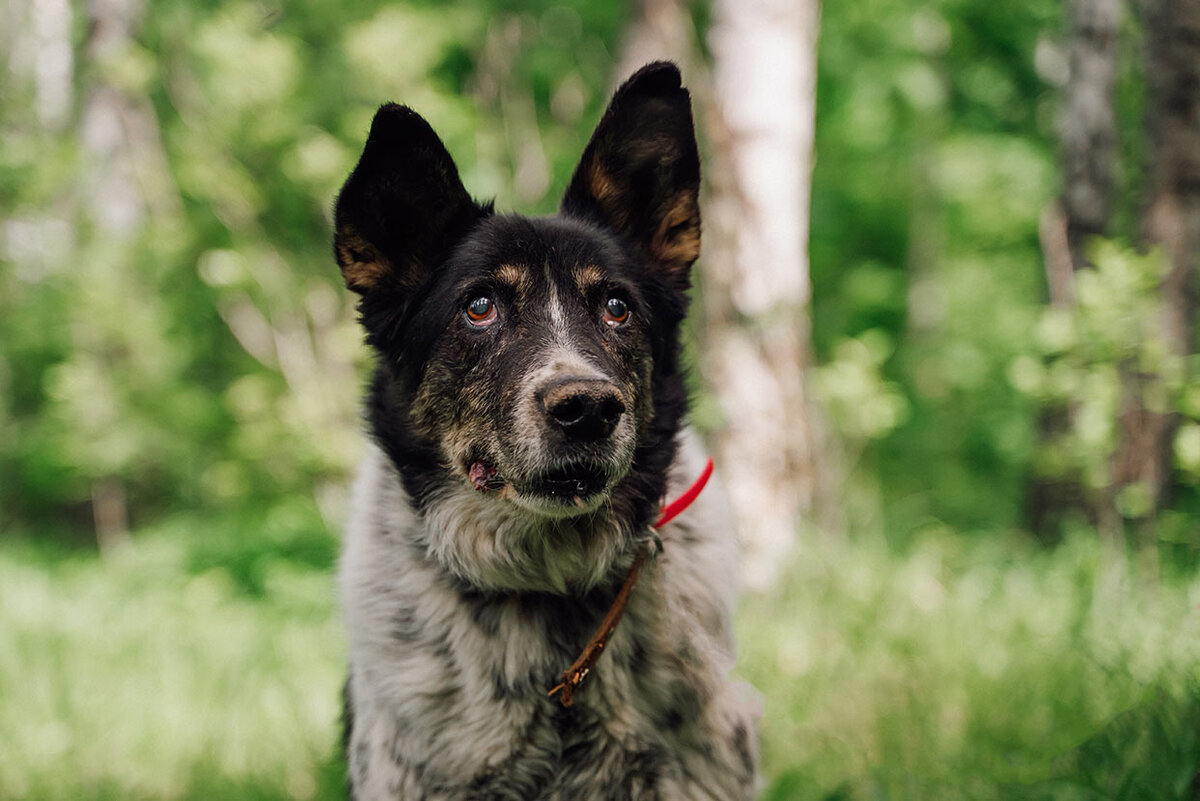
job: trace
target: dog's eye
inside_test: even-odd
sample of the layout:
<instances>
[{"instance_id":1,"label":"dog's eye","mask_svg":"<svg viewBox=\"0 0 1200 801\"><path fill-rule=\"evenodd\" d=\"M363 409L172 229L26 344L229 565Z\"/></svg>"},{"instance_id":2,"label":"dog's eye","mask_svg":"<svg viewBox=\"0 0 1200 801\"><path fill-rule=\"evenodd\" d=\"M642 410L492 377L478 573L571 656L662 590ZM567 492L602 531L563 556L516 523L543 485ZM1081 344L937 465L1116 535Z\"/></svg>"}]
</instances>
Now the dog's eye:
<instances>
[{"instance_id":1,"label":"dog's eye","mask_svg":"<svg viewBox=\"0 0 1200 801\"><path fill-rule=\"evenodd\" d=\"M489 297L481 296L469 302L466 307L466 315L469 322L477 326L486 326L492 324L497 318L497 311L494 303Z\"/></svg>"},{"instance_id":2,"label":"dog's eye","mask_svg":"<svg viewBox=\"0 0 1200 801\"><path fill-rule=\"evenodd\" d=\"M630 312L626 303L618 298L609 298L606 303L604 316L605 322L611 326L618 326L624 323L628 320Z\"/></svg>"}]
</instances>

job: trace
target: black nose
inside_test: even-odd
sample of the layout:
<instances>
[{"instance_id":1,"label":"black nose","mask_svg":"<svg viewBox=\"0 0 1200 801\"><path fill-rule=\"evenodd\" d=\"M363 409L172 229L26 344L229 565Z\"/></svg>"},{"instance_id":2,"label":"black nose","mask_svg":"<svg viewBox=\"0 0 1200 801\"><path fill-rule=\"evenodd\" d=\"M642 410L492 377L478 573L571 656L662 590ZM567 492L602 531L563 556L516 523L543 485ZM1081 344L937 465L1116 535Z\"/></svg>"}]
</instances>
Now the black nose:
<instances>
[{"instance_id":1,"label":"black nose","mask_svg":"<svg viewBox=\"0 0 1200 801\"><path fill-rule=\"evenodd\" d=\"M559 427L568 438L583 442L592 442L606 438L611 435L626 407L618 389L607 381L591 379L567 379L551 386L544 394L542 400L543 406L551 422Z\"/></svg>"}]
</instances>

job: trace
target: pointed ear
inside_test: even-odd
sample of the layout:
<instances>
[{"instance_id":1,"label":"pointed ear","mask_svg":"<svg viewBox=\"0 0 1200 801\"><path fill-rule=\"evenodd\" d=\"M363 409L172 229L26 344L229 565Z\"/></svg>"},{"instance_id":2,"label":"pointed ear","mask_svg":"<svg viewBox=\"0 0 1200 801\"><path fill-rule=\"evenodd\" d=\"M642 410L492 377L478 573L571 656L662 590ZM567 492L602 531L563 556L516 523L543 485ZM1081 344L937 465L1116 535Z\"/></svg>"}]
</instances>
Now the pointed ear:
<instances>
[{"instance_id":1,"label":"pointed ear","mask_svg":"<svg viewBox=\"0 0 1200 801\"><path fill-rule=\"evenodd\" d=\"M700 253L700 218L698 200L700 169L688 90L682 87L678 67L668 62L655 62L640 69L618 89L585 150L560 206L564 215L593 220L618 232L638 247L654 267L663 271L668 277L686 284L690 267Z\"/></svg>"},{"instance_id":2,"label":"pointed ear","mask_svg":"<svg viewBox=\"0 0 1200 801\"><path fill-rule=\"evenodd\" d=\"M427 122L407 107L389 104L377 110L361 159L341 190L336 204L334 252L347 286L360 294L385 289L403 292L418 288L429 276L429 272L486 211L469 199L450 154Z\"/></svg>"}]
</instances>

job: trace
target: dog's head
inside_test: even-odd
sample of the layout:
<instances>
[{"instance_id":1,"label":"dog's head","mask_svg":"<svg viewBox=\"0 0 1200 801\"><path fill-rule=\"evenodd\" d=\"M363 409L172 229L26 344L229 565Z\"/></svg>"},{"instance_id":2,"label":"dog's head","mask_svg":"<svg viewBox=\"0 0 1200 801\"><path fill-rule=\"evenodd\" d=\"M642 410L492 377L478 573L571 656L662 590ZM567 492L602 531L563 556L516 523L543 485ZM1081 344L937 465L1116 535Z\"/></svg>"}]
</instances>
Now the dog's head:
<instances>
[{"instance_id":1,"label":"dog's head","mask_svg":"<svg viewBox=\"0 0 1200 801\"><path fill-rule=\"evenodd\" d=\"M394 462L415 504L427 515L442 515L459 540L484 526L501 561L518 563L532 541L576 534L579 568L566 568L546 586L590 582L649 521L661 499L685 398L678 363L678 326L685 312L690 268L699 252L699 163L689 99L674 65L659 62L641 69L618 90L581 157L555 218L498 215L470 198L444 145L426 122L406 106L386 105L375 116L362 157L338 196L335 253L347 286L360 295L360 319L380 360L368 406L374 436ZM459 541L429 544L453 562L470 561ZM479 581L478 570L457 564L458 572ZM513 584L494 577L483 583Z\"/></svg>"}]
</instances>

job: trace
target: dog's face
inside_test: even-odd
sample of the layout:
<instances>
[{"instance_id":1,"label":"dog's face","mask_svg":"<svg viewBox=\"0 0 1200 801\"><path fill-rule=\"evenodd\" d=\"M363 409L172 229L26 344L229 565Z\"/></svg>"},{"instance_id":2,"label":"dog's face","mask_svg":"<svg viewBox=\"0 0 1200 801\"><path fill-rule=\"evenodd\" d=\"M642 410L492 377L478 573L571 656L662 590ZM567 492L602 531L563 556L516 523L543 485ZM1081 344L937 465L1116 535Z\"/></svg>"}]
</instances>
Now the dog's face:
<instances>
[{"instance_id":1,"label":"dog's face","mask_svg":"<svg viewBox=\"0 0 1200 801\"><path fill-rule=\"evenodd\" d=\"M440 332L432 344L422 379L415 385L411 408L415 427L433 436L446 459L472 488L518 505L532 513L558 518L596 510L631 466L639 431L651 417L652 333L644 316L648 308L625 254L592 228L566 221L493 216L481 221L451 254L424 305L415 315L428 330Z\"/></svg>"},{"instance_id":2,"label":"dog's face","mask_svg":"<svg viewBox=\"0 0 1200 801\"><path fill-rule=\"evenodd\" d=\"M492 517L492 540L509 531L504 560L516 564L531 539L569 528L568 520L588 520L592 536L578 539L578 562L611 560L631 533L649 522L663 491L685 398L678 366L678 327L685 310L689 270L699 251L699 165L688 96L673 65L655 64L641 70L619 89L582 156L556 217L535 219L497 214L469 199L448 152L426 122L406 107L384 105L375 117L363 155L338 198L335 253L348 286L361 295L360 317L380 361L368 407L374 435L391 457L416 505L427 514L442 514L460 540ZM429 544L431 551L465 559L462 542ZM584 570L590 577L606 564Z\"/></svg>"}]
</instances>

